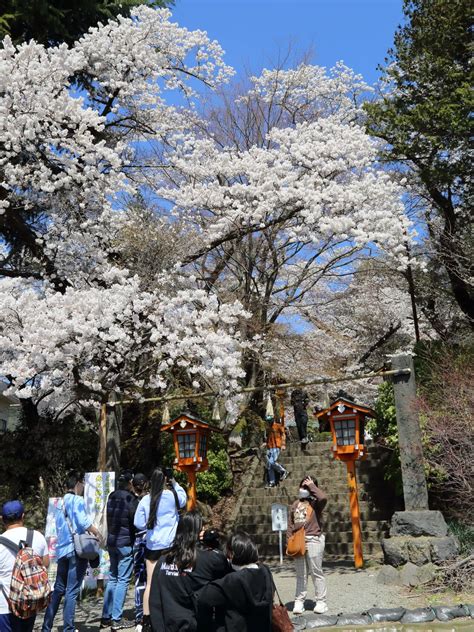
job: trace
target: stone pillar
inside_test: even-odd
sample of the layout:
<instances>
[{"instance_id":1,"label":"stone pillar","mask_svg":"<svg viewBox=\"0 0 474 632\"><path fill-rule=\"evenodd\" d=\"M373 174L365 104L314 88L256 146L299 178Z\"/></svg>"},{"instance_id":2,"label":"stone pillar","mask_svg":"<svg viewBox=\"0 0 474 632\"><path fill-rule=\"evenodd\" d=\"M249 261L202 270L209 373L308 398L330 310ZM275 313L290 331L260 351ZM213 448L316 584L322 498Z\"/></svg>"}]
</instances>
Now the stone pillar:
<instances>
[{"instance_id":1,"label":"stone pillar","mask_svg":"<svg viewBox=\"0 0 474 632\"><path fill-rule=\"evenodd\" d=\"M456 539L448 534L448 529L441 511L430 511L428 505L428 495L424 467L421 434L416 406L416 388L413 359L408 355L399 355L392 358L392 369L397 370L410 369L410 371L393 377L398 432L405 507L405 511L394 513L391 522L390 537L382 539L385 563L396 569L384 569L379 578L382 583L402 583L408 585L416 585L430 579L434 573L435 566L446 560L455 558L459 547Z\"/></svg>"},{"instance_id":2,"label":"stone pillar","mask_svg":"<svg viewBox=\"0 0 474 632\"><path fill-rule=\"evenodd\" d=\"M416 387L413 358L409 355L399 355L392 358L392 369L410 369L410 373L397 375L393 377L397 424L398 428L401 466L405 507L405 511L420 510L428 510L428 494L424 469L422 442L418 414L416 410Z\"/></svg>"}]
</instances>

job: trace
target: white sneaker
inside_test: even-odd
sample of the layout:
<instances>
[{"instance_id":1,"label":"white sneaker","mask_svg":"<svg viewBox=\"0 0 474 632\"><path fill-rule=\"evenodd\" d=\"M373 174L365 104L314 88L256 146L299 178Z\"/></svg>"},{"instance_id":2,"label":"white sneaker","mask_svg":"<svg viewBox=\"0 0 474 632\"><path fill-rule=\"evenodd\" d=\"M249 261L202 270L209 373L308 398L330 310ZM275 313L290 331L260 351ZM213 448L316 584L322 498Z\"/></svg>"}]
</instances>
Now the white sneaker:
<instances>
[{"instance_id":1,"label":"white sneaker","mask_svg":"<svg viewBox=\"0 0 474 632\"><path fill-rule=\"evenodd\" d=\"M314 613L319 614L323 614L327 612L328 611L328 607L325 601L317 601L315 606L314 609Z\"/></svg>"},{"instance_id":2,"label":"white sneaker","mask_svg":"<svg viewBox=\"0 0 474 632\"><path fill-rule=\"evenodd\" d=\"M135 627L135 632L142 632L142 628L143 628L142 624L137 624Z\"/></svg>"},{"instance_id":3,"label":"white sneaker","mask_svg":"<svg viewBox=\"0 0 474 632\"><path fill-rule=\"evenodd\" d=\"M305 602L299 601L295 601L294 603L294 607L292 613L298 615L303 614L305 610L304 603Z\"/></svg>"}]
</instances>

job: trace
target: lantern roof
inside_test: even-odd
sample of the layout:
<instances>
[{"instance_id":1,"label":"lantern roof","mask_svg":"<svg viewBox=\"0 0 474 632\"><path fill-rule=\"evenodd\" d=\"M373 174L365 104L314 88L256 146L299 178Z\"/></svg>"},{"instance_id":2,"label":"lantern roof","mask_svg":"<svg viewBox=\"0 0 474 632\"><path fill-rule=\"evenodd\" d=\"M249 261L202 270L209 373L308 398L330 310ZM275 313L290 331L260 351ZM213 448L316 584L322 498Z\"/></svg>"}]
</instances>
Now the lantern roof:
<instances>
[{"instance_id":1,"label":"lantern roof","mask_svg":"<svg viewBox=\"0 0 474 632\"><path fill-rule=\"evenodd\" d=\"M182 421L186 421L195 426L199 428L210 430L214 432L222 432L221 429L211 425L207 422L196 417L190 413L186 411L174 419L169 423L161 427L161 431L172 431L176 425L180 424Z\"/></svg>"},{"instance_id":2,"label":"lantern roof","mask_svg":"<svg viewBox=\"0 0 474 632\"><path fill-rule=\"evenodd\" d=\"M338 408L341 404L347 408L351 408L365 415L370 417L375 418L376 414L371 408L358 404L354 402L349 399L343 397L339 397L331 403L329 407L316 413L315 417L319 418L329 413Z\"/></svg>"}]
</instances>

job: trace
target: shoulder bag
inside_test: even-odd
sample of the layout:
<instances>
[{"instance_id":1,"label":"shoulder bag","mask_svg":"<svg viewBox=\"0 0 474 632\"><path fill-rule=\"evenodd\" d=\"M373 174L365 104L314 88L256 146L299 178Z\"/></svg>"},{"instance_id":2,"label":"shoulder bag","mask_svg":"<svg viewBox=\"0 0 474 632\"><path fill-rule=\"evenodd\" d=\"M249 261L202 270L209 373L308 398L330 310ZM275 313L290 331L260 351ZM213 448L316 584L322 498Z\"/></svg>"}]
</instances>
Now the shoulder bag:
<instances>
[{"instance_id":1,"label":"shoulder bag","mask_svg":"<svg viewBox=\"0 0 474 632\"><path fill-rule=\"evenodd\" d=\"M87 533L81 534L77 534L73 528L72 524L67 514L63 497L63 512L67 523L73 538L74 547L76 555L80 558L90 560L95 560L100 554L100 547L99 540L92 534Z\"/></svg>"},{"instance_id":2,"label":"shoulder bag","mask_svg":"<svg viewBox=\"0 0 474 632\"><path fill-rule=\"evenodd\" d=\"M292 534L288 539L286 551L286 554L291 557L299 557L304 556L306 551L305 536L304 524L303 526ZM306 521L311 516L311 512L313 511L312 507L308 503L308 508L306 516Z\"/></svg>"},{"instance_id":3,"label":"shoulder bag","mask_svg":"<svg viewBox=\"0 0 474 632\"><path fill-rule=\"evenodd\" d=\"M271 616L272 632L293 632L294 627L290 619L288 611L281 599L275 584L270 570L264 565L263 566L270 576L272 587L272 605ZM277 603L274 602L275 594L278 599Z\"/></svg>"}]
</instances>

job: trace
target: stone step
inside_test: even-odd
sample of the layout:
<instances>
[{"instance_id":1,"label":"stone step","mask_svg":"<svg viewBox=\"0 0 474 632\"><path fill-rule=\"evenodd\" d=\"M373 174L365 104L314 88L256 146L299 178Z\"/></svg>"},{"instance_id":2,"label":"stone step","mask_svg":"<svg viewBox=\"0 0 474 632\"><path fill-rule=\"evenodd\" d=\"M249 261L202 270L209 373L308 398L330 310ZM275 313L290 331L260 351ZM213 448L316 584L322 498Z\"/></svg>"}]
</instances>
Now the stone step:
<instances>
[{"instance_id":1,"label":"stone step","mask_svg":"<svg viewBox=\"0 0 474 632\"><path fill-rule=\"evenodd\" d=\"M259 545L262 544L272 544L278 541L278 532L268 531L268 524L265 529L261 531L260 527L249 528L245 530L250 536L255 538ZM328 531L325 535L325 541L327 546L334 544L347 543L352 543L353 541L352 531L335 533ZM380 540L384 537L385 533L384 532L366 531L362 531L362 539L363 543L375 543L380 544ZM283 532L283 541L285 541L285 535Z\"/></svg>"},{"instance_id":2,"label":"stone step","mask_svg":"<svg viewBox=\"0 0 474 632\"><path fill-rule=\"evenodd\" d=\"M288 454L286 450L280 453L278 460L280 462L287 462L293 464L303 463L308 464L314 463L316 467L324 465L340 469L346 471L346 466L343 462L333 458L332 454L330 451L307 455L309 454L294 455ZM357 461L356 465L356 469L365 469L373 466L380 461L380 456L372 454L363 460Z\"/></svg>"},{"instance_id":3,"label":"stone step","mask_svg":"<svg viewBox=\"0 0 474 632\"><path fill-rule=\"evenodd\" d=\"M288 490L288 478L278 489L254 488L249 489L246 498L246 503L255 500L257 504L262 499L272 497L277 499L272 502L280 502L277 496L290 500L290 504L297 499L294 490ZM348 489L335 491L331 490L328 494L328 501L326 506L344 504L349 503L349 493ZM359 504L370 501L370 494L364 490L359 490Z\"/></svg>"},{"instance_id":4,"label":"stone step","mask_svg":"<svg viewBox=\"0 0 474 632\"><path fill-rule=\"evenodd\" d=\"M241 528L247 530L261 528L271 532L271 514L257 513L252 515L244 514L238 517L235 523L236 528ZM350 517L346 520L329 520L323 514L323 528L326 533L352 532L352 527ZM371 533L381 533L385 534L390 529L390 522L381 520L371 520L365 521L361 520L361 527L364 532Z\"/></svg>"},{"instance_id":5,"label":"stone step","mask_svg":"<svg viewBox=\"0 0 474 632\"><path fill-rule=\"evenodd\" d=\"M335 522L350 522L350 514L349 507L346 509L335 509L323 513L323 522L327 529L332 528L332 524ZM361 522L374 521L383 521L387 519L387 517L385 513L375 509L362 509L360 513ZM240 512L240 516L252 514L255 507L252 503L248 505L242 505ZM268 514L270 514L270 507L268 507Z\"/></svg>"},{"instance_id":6,"label":"stone step","mask_svg":"<svg viewBox=\"0 0 474 632\"><path fill-rule=\"evenodd\" d=\"M353 547L352 543L341 543L337 544L328 544L325 548L324 560L328 556L334 557L334 559L348 558L350 559L353 555ZM383 552L380 543L367 542L369 543L363 543L363 555L367 558L383 558ZM263 544L257 543L260 556L277 556L279 553L279 546L278 541L274 544L262 543ZM285 544L282 549L285 550Z\"/></svg>"}]
</instances>

